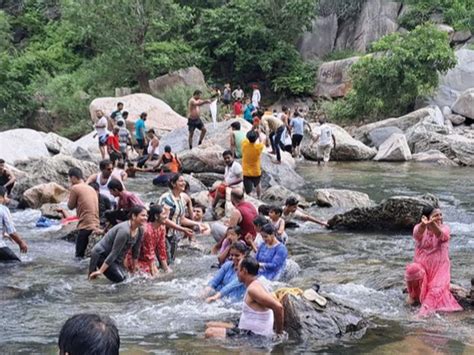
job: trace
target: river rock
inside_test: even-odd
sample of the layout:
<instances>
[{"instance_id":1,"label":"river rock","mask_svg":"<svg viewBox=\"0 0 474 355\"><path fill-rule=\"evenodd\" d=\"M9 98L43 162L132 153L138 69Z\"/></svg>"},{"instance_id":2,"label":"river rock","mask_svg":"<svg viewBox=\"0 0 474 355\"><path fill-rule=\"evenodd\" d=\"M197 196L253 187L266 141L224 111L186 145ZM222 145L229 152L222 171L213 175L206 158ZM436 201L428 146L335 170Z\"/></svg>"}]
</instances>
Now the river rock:
<instances>
[{"instance_id":1,"label":"river rock","mask_svg":"<svg viewBox=\"0 0 474 355\"><path fill-rule=\"evenodd\" d=\"M374 203L366 193L356 191L340 189L317 189L315 192L316 204L321 207L332 207L347 208L362 207L366 207L374 205Z\"/></svg>"},{"instance_id":2,"label":"river rock","mask_svg":"<svg viewBox=\"0 0 474 355\"><path fill-rule=\"evenodd\" d=\"M426 194L421 196L398 196L390 197L374 207L356 208L342 214L338 214L332 217L328 222L329 228L338 229L345 229L353 231L370 231L379 230L396 232L410 230L420 221L422 211L425 206L431 206L438 207L439 203L438 199L432 194Z\"/></svg>"},{"instance_id":3,"label":"river rock","mask_svg":"<svg viewBox=\"0 0 474 355\"><path fill-rule=\"evenodd\" d=\"M373 160L380 161L407 161L411 159L411 153L405 135L396 133L389 137L379 148L379 150Z\"/></svg>"},{"instance_id":4,"label":"river rock","mask_svg":"<svg viewBox=\"0 0 474 355\"><path fill-rule=\"evenodd\" d=\"M203 90L207 87L204 76L201 70L194 66L187 68L178 70L148 81L152 92L154 96L159 96L167 90L182 86L183 87L190 87L194 89L199 89Z\"/></svg>"},{"instance_id":5,"label":"river rock","mask_svg":"<svg viewBox=\"0 0 474 355\"><path fill-rule=\"evenodd\" d=\"M469 118L474 120L474 87L463 92L453 105L452 110L453 112Z\"/></svg>"},{"instance_id":6,"label":"river rock","mask_svg":"<svg viewBox=\"0 0 474 355\"><path fill-rule=\"evenodd\" d=\"M207 172L203 172L205 173L192 173L191 175L197 179L201 182L207 187L212 187L215 182L218 181L222 181L224 180L224 176L223 174Z\"/></svg>"},{"instance_id":7,"label":"river rock","mask_svg":"<svg viewBox=\"0 0 474 355\"><path fill-rule=\"evenodd\" d=\"M298 43L298 48L304 60L310 60L318 58L322 58L333 51L338 29L338 20L336 14L330 14L329 16L323 17L318 16L312 22L312 27L311 31L303 33L303 34Z\"/></svg>"},{"instance_id":8,"label":"river rock","mask_svg":"<svg viewBox=\"0 0 474 355\"><path fill-rule=\"evenodd\" d=\"M300 203L304 205L306 202L305 198L291 190L290 190L283 186L279 185L273 185L266 189L262 194L261 198L265 201L274 202L282 206L288 197L296 197Z\"/></svg>"},{"instance_id":9,"label":"river rock","mask_svg":"<svg viewBox=\"0 0 474 355\"><path fill-rule=\"evenodd\" d=\"M429 151L418 153L412 154L412 161L424 163L435 163L439 165L446 166L454 166L458 165L451 160L446 156L446 155L441 152L437 150L429 150Z\"/></svg>"},{"instance_id":10,"label":"river rock","mask_svg":"<svg viewBox=\"0 0 474 355\"><path fill-rule=\"evenodd\" d=\"M315 95L320 97L337 98L346 96L349 91L352 87L352 82L349 74L351 66L361 58L356 56L350 58L323 63L319 68L317 78L317 85L315 89Z\"/></svg>"},{"instance_id":11,"label":"river rock","mask_svg":"<svg viewBox=\"0 0 474 355\"><path fill-rule=\"evenodd\" d=\"M66 198L68 192L65 188L54 182L49 182L51 183L41 184L33 187L25 191L22 198L22 203L27 206L31 208L37 208L41 207L44 203L58 203L62 201Z\"/></svg>"},{"instance_id":12,"label":"river rock","mask_svg":"<svg viewBox=\"0 0 474 355\"><path fill-rule=\"evenodd\" d=\"M40 207L41 215L47 218L56 219L61 219L63 218L62 214L57 211L57 209L65 207L62 204L58 203L45 203Z\"/></svg>"},{"instance_id":13,"label":"river rock","mask_svg":"<svg viewBox=\"0 0 474 355\"><path fill-rule=\"evenodd\" d=\"M16 129L0 132L0 157L10 164L14 164L15 161L32 159L35 158L47 158L51 156L45 145L43 137L40 133L34 130L21 128L22 129Z\"/></svg>"},{"instance_id":14,"label":"river rock","mask_svg":"<svg viewBox=\"0 0 474 355\"><path fill-rule=\"evenodd\" d=\"M473 87L474 79L474 50L463 48L455 52L457 61L456 66L448 71L447 73L440 77L439 85L437 90L430 102L442 107L443 106L452 106L462 92Z\"/></svg>"},{"instance_id":15,"label":"river rock","mask_svg":"<svg viewBox=\"0 0 474 355\"><path fill-rule=\"evenodd\" d=\"M445 24L436 24L435 26L438 31L444 32L448 34L450 37L453 33L454 35L454 31L453 27L450 26Z\"/></svg>"},{"instance_id":16,"label":"river rock","mask_svg":"<svg viewBox=\"0 0 474 355\"><path fill-rule=\"evenodd\" d=\"M336 303L329 299L327 304L324 308L320 307L314 303L297 296L291 295L287 295L282 299L282 304L285 310L284 315L284 328L291 339L307 340L309 339L323 341L325 343L333 341L338 342L343 338L347 337L354 338L361 338L365 333L369 323L363 319L363 317L354 310Z\"/></svg>"},{"instance_id":17,"label":"river rock","mask_svg":"<svg viewBox=\"0 0 474 355\"><path fill-rule=\"evenodd\" d=\"M304 185L304 180L295 170L296 166L295 161L288 152L281 152L281 164L276 164L272 161L276 158L267 152L264 152L261 157L262 183L262 187L265 188L276 184L284 186L290 189L295 189Z\"/></svg>"},{"instance_id":18,"label":"river rock","mask_svg":"<svg viewBox=\"0 0 474 355\"><path fill-rule=\"evenodd\" d=\"M390 126L386 127L376 128L368 133L368 138L370 142L369 144L370 144L378 148L391 136L394 134L403 134L403 132L400 128L394 126Z\"/></svg>"},{"instance_id":19,"label":"river rock","mask_svg":"<svg viewBox=\"0 0 474 355\"><path fill-rule=\"evenodd\" d=\"M96 110L102 110L107 116L115 110L118 102L124 102L124 110L129 112L129 117L127 121L134 123L142 112L147 112L148 115L146 123L147 129L153 128L162 131L170 131L177 128L185 127L188 120L172 110L170 106L163 101L150 95L140 93L119 97L109 97L97 98L92 101L89 107L90 115L91 119L96 119Z\"/></svg>"},{"instance_id":20,"label":"river rock","mask_svg":"<svg viewBox=\"0 0 474 355\"><path fill-rule=\"evenodd\" d=\"M200 192L206 190L207 192L207 187L199 180L192 175L185 174L183 175L187 183L188 181L190 188L189 192L191 193L195 193Z\"/></svg>"},{"instance_id":21,"label":"river rock","mask_svg":"<svg viewBox=\"0 0 474 355\"><path fill-rule=\"evenodd\" d=\"M93 131L71 143L67 145L62 147L61 153L66 155L70 155L76 158L76 159L92 161L99 161L101 156L98 144L98 138L96 137L96 133L97 132Z\"/></svg>"},{"instance_id":22,"label":"river rock","mask_svg":"<svg viewBox=\"0 0 474 355\"><path fill-rule=\"evenodd\" d=\"M449 121L455 126L461 125L462 124L466 121L466 117L462 116L463 115L453 114L452 113L446 116Z\"/></svg>"},{"instance_id":23,"label":"river rock","mask_svg":"<svg viewBox=\"0 0 474 355\"><path fill-rule=\"evenodd\" d=\"M336 139L336 148L331 151L330 159L338 161L347 161L370 160L376 155L377 151L375 148L371 148L359 141L353 138L342 128L334 124L330 124ZM312 160L317 160L317 147L318 143L315 138L315 134L311 136L305 136L305 137L301 146L301 151L305 158ZM317 131L319 127L314 126L312 131Z\"/></svg>"},{"instance_id":24,"label":"river rock","mask_svg":"<svg viewBox=\"0 0 474 355\"><path fill-rule=\"evenodd\" d=\"M194 148L191 150L187 150L179 154L179 158L182 164L182 168L183 172L187 173L196 172L194 173L210 172L223 173L225 166L222 156L223 148L217 145L203 145Z\"/></svg>"},{"instance_id":25,"label":"river rock","mask_svg":"<svg viewBox=\"0 0 474 355\"><path fill-rule=\"evenodd\" d=\"M66 138L60 136L52 132L49 132L44 138L44 144L45 144L48 151L53 154L59 154L63 147L67 146L72 143L72 141Z\"/></svg>"}]
</instances>

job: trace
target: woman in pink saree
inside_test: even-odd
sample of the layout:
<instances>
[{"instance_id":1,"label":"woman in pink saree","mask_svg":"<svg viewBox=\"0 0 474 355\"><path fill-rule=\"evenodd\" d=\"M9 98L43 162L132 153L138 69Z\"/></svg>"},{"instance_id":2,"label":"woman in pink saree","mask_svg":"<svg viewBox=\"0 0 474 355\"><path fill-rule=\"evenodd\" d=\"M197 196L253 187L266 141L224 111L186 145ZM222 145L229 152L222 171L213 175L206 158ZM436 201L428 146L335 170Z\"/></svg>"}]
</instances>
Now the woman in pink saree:
<instances>
[{"instance_id":1,"label":"woman in pink saree","mask_svg":"<svg viewBox=\"0 0 474 355\"><path fill-rule=\"evenodd\" d=\"M413 304L417 302L421 303L421 308L418 315L425 316L431 314L437 311L448 312L463 310L450 292L450 267L449 250L450 230L448 226L443 224L442 213L439 208L425 207L422 215L421 222L414 227L413 236L415 240L415 251L414 262L406 266L405 278L409 294L408 299L408 303Z\"/></svg>"}]
</instances>

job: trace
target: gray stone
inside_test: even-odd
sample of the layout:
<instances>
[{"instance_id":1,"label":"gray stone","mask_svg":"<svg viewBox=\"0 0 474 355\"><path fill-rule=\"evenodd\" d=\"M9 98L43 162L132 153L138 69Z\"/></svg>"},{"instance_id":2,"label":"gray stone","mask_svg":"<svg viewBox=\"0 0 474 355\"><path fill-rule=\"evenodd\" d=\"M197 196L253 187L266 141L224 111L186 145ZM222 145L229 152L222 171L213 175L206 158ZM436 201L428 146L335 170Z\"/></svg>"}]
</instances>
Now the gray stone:
<instances>
[{"instance_id":1,"label":"gray stone","mask_svg":"<svg viewBox=\"0 0 474 355\"><path fill-rule=\"evenodd\" d=\"M318 58L322 58L333 51L334 45L338 30L338 23L336 14L332 14L326 17L317 17L312 23L312 28L310 32L305 32L300 39L298 45L299 50L304 60L309 60Z\"/></svg>"},{"instance_id":2,"label":"gray stone","mask_svg":"<svg viewBox=\"0 0 474 355\"><path fill-rule=\"evenodd\" d=\"M182 170L186 173L197 173L208 172L223 173L225 166L222 156L222 147L215 145L203 145L180 153L179 158L182 164Z\"/></svg>"},{"instance_id":3,"label":"gray stone","mask_svg":"<svg viewBox=\"0 0 474 355\"><path fill-rule=\"evenodd\" d=\"M156 78L148 81L153 94L159 96L165 92L166 90L181 86L191 87L194 89L204 89L207 87L204 76L201 70L194 66L188 68L182 69Z\"/></svg>"},{"instance_id":4,"label":"gray stone","mask_svg":"<svg viewBox=\"0 0 474 355\"><path fill-rule=\"evenodd\" d=\"M44 138L44 142L49 152L53 154L59 154L63 147L64 147L72 143L72 141L66 138L60 136L52 132L49 132Z\"/></svg>"},{"instance_id":5,"label":"gray stone","mask_svg":"<svg viewBox=\"0 0 474 355\"><path fill-rule=\"evenodd\" d=\"M462 124L466 121L466 117L465 117L461 115L455 114L449 114L447 117L447 119L453 124L451 125L457 126Z\"/></svg>"},{"instance_id":6,"label":"gray stone","mask_svg":"<svg viewBox=\"0 0 474 355\"><path fill-rule=\"evenodd\" d=\"M420 220L423 208L427 206L431 206L438 207L439 203L438 199L429 193L421 196L398 196L390 197L374 207L356 208L342 214L338 214L332 217L328 222L330 228L337 229L346 229L352 231L372 231L376 230L391 231L411 231Z\"/></svg>"},{"instance_id":7,"label":"gray stone","mask_svg":"<svg viewBox=\"0 0 474 355\"><path fill-rule=\"evenodd\" d=\"M463 92L452 106L452 110L453 112L469 118L474 120L474 87Z\"/></svg>"},{"instance_id":8,"label":"gray stone","mask_svg":"<svg viewBox=\"0 0 474 355\"><path fill-rule=\"evenodd\" d=\"M368 133L368 138L371 144L377 148L378 148L392 135L397 133L398 134L403 134L403 132L400 128L393 126L389 126L387 127L383 127L377 128L373 130Z\"/></svg>"},{"instance_id":9,"label":"gray stone","mask_svg":"<svg viewBox=\"0 0 474 355\"><path fill-rule=\"evenodd\" d=\"M207 191L207 188L202 182L192 175L184 174L184 179L185 177L186 182L188 182L190 186L190 193L197 193L202 191L205 190Z\"/></svg>"},{"instance_id":10,"label":"gray stone","mask_svg":"<svg viewBox=\"0 0 474 355\"><path fill-rule=\"evenodd\" d=\"M458 165L451 160L450 160L446 155L441 152L437 150L429 150L429 151L418 153L412 154L412 161L423 163L434 163L443 166L456 166Z\"/></svg>"},{"instance_id":11,"label":"gray stone","mask_svg":"<svg viewBox=\"0 0 474 355\"><path fill-rule=\"evenodd\" d=\"M450 107L448 106L444 106L442 109L443 116L446 118L451 114L452 114L452 111Z\"/></svg>"},{"instance_id":12,"label":"gray stone","mask_svg":"<svg viewBox=\"0 0 474 355\"><path fill-rule=\"evenodd\" d=\"M453 33L451 37L451 41L455 43L461 43L465 42L471 38L472 34L470 30L465 30L463 31L457 31Z\"/></svg>"},{"instance_id":13,"label":"gray stone","mask_svg":"<svg viewBox=\"0 0 474 355\"><path fill-rule=\"evenodd\" d=\"M50 183L40 184L28 189L24 192L21 200L22 204L27 206L31 208L37 208L41 207L44 203L60 203L66 198L67 194L67 190L60 185L54 182L48 182Z\"/></svg>"},{"instance_id":14,"label":"gray stone","mask_svg":"<svg viewBox=\"0 0 474 355\"><path fill-rule=\"evenodd\" d=\"M374 160L379 161L407 161L411 159L411 153L405 136L403 133L401 134L396 133L391 136L380 146L377 154L374 158Z\"/></svg>"},{"instance_id":15,"label":"gray stone","mask_svg":"<svg viewBox=\"0 0 474 355\"><path fill-rule=\"evenodd\" d=\"M133 94L131 88L125 87L121 87L119 88L115 88L115 97L119 97L129 95Z\"/></svg>"},{"instance_id":16,"label":"gray stone","mask_svg":"<svg viewBox=\"0 0 474 355\"><path fill-rule=\"evenodd\" d=\"M367 194L361 192L349 190L339 189L317 189L315 192L316 204L321 207L335 207L346 208L363 207L367 207L373 205L374 203Z\"/></svg>"},{"instance_id":17,"label":"gray stone","mask_svg":"<svg viewBox=\"0 0 474 355\"><path fill-rule=\"evenodd\" d=\"M41 215L48 218L55 219L61 219L63 218L62 214L57 211L57 209L62 208L64 208L62 204L58 203L47 203L45 204L44 204L40 207Z\"/></svg>"},{"instance_id":18,"label":"gray stone","mask_svg":"<svg viewBox=\"0 0 474 355\"><path fill-rule=\"evenodd\" d=\"M435 26L438 31L444 32L451 36L453 33L454 35L454 30L451 26L444 24L436 24Z\"/></svg>"},{"instance_id":19,"label":"gray stone","mask_svg":"<svg viewBox=\"0 0 474 355\"><path fill-rule=\"evenodd\" d=\"M320 97L337 98L346 96L349 91L352 87L352 82L350 78L349 73L351 66L361 58L357 56L345 59L323 63L319 68L317 78L317 85L315 91L315 95Z\"/></svg>"},{"instance_id":20,"label":"gray stone","mask_svg":"<svg viewBox=\"0 0 474 355\"><path fill-rule=\"evenodd\" d=\"M50 154L47 149L44 143L43 137L39 132L29 129L15 129L1 132L0 133L0 150L1 158L10 164L14 164L15 161L32 159L35 158L49 158Z\"/></svg>"},{"instance_id":21,"label":"gray stone","mask_svg":"<svg viewBox=\"0 0 474 355\"><path fill-rule=\"evenodd\" d=\"M194 177L201 182L207 187L212 187L213 184L217 181L223 181L224 179L224 175L222 174L209 172L206 172L202 173L192 173L193 178Z\"/></svg>"},{"instance_id":22,"label":"gray stone","mask_svg":"<svg viewBox=\"0 0 474 355\"><path fill-rule=\"evenodd\" d=\"M265 190L262 194L261 198L265 201L272 202L276 202L280 205L283 205L285 201L288 197L296 197L300 203L300 204L305 205L305 201L304 197L285 187L280 185L274 185Z\"/></svg>"}]
</instances>

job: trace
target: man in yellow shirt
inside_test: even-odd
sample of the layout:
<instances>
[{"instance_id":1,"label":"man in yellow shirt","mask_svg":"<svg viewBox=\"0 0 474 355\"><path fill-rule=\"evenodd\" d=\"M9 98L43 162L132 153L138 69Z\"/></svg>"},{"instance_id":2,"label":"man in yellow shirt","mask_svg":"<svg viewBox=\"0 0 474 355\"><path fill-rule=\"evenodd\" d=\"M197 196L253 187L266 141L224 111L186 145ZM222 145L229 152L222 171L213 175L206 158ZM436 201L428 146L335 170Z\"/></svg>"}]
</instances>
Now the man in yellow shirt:
<instances>
[{"instance_id":1,"label":"man in yellow shirt","mask_svg":"<svg viewBox=\"0 0 474 355\"><path fill-rule=\"evenodd\" d=\"M252 130L247 133L246 138L242 143L242 160L243 180L245 192L248 194L252 193L254 187L256 188L257 196L260 199L261 191L261 187L260 183L261 177L261 155L265 147L263 143L256 143L258 138L258 133Z\"/></svg>"}]
</instances>

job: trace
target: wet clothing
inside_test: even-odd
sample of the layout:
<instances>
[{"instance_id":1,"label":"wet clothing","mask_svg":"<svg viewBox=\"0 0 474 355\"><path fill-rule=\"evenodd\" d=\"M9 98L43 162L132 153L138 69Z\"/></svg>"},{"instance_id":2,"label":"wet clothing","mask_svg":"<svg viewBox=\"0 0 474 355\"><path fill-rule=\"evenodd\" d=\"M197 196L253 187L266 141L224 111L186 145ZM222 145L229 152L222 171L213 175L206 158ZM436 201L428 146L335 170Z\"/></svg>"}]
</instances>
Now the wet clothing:
<instances>
[{"instance_id":1,"label":"wet clothing","mask_svg":"<svg viewBox=\"0 0 474 355\"><path fill-rule=\"evenodd\" d=\"M97 193L92 187L84 183L79 183L71 187L68 203L68 207L71 209L76 209L76 214L79 219L77 229L93 230L99 226L99 205Z\"/></svg>"},{"instance_id":2,"label":"wet clothing","mask_svg":"<svg viewBox=\"0 0 474 355\"><path fill-rule=\"evenodd\" d=\"M5 186L12 177L12 175L7 169L3 169L5 170L0 174L0 186ZM10 195L15 183L13 183L6 187L8 195Z\"/></svg>"},{"instance_id":3,"label":"wet clothing","mask_svg":"<svg viewBox=\"0 0 474 355\"><path fill-rule=\"evenodd\" d=\"M5 205L0 205L0 262L21 261L12 250L8 247L6 245L3 239L4 234L10 235L17 232L14 225L12 219L9 209Z\"/></svg>"},{"instance_id":4,"label":"wet clothing","mask_svg":"<svg viewBox=\"0 0 474 355\"><path fill-rule=\"evenodd\" d=\"M166 205L170 208L170 213L168 218L176 224L181 225L181 218L185 216L186 210L186 202L182 194L178 197L173 196L172 191L162 194L159 200L159 204ZM170 262L174 260L177 248L180 238L179 234L176 230L171 228L167 228L166 239L167 237L167 247L168 259Z\"/></svg>"},{"instance_id":5,"label":"wet clothing","mask_svg":"<svg viewBox=\"0 0 474 355\"><path fill-rule=\"evenodd\" d=\"M233 186L238 184L241 183L242 179L242 166L236 161L234 161L230 167L226 165L225 169L224 180L226 186Z\"/></svg>"},{"instance_id":6,"label":"wet clothing","mask_svg":"<svg viewBox=\"0 0 474 355\"><path fill-rule=\"evenodd\" d=\"M282 231L284 232L280 234L278 232L283 222L284 224L284 219L280 217L276 222L271 221L270 223L274 226L276 232L275 233L276 237L281 243L286 244L288 239L288 235L287 235L286 231Z\"/></svg>"},{"instance_id":7,"label":"wet clothing","mask_svg":"<svg viewBox=\"0 0 474 355\"><path fill-rule=\"evenodd\" d=\"M249 104L244 107L244 119L250 123L253 124L252 112L256 109L255 108L252 104Z\"/></svg>"},{"instance_id":8,"label":"wet clothing","mask_svg":"<svg viewBox=\"0 0 474 355\"><path fill-rule=\"evenodd\" d=\"M137 205L140 206L144 206L144 204L139 197L135 194L131 192L127 191L123 191L120 196L118 201L118 205L117 208L120 209L129 210L133 207Z\"/></svg>"},{"instance_id":9,"label":"wet clothing","mask_svg":"<svg viewBox=\"0 0 474 355\"><path fill-rule=\"evenodd\" d=\"M235 145L235 157L240 159L241 157L242 159L242 143L246 138L246 133L240 130L235 130L237 131L233 131L232 133L234 137Z\"/></svg>"},{"instance_id":10,"label":"wet clothing","mask_svg":"<svg viewBox=\"0 0 474 355\"><path fill-rule=\"evenodd\" d=\"M102 177L102 173L98 173L100 174L97 174L96 181L99 186L99 192L108 198L111 202L114 207L116 203L115 198L115 197L111 195L110 191L108 187L108 184L113 177L110 175L105 184L101 184Z\"/></svg>"},{"instance_id":11,"label":"wet clothing","mask_svg":"<svg viewBox=\"0 0 474 355\"><path fill-rule=\"evenodd\" d=\"M273 328L274 322L274 318L273 311L269 309L265 311L257 311L251 308L247 303L247 293L244 298L243 306L241 315L238 326L239 329L251 331L252 333L268 337L272 337L274 334Z\"/></svg>"},{"instance_id":12,"label":"wet clothing","mask_svg":"<svg viewBox=\"0 0 474 355\"><path fill-rule=\"evenodd\" d=\"M170 170L170 172L174 173L178 173L180 168L180 165L175 155L174 154L165 152L166 153L163 153L162 159L163 165L166 165Z\"/></svg>"},{"instance_id":13,"label":"wet clothing","mask_svg":"<svg viewBox=\"0 0 474 355\"><path fill-rule=\"evenodd\" d=\"M99 207L99 216L100 226L104 226L107 220L105 216L105 212L112 210L112 206L111 202L108 197L105 196L99 193L98 201Z\"/></svg>"},{"instance_id":14,"label":"wet clothing","mask_svg":"<svg viewBox=\"0 0 474 355\"><path fill-rule=\"evenodd\" d=\"M260 184L261 176L256 177L252 177L244 176L243 178L243 182L245 193L250 194L253 190L253 188L255 188Z\"/></svg>"},{"instance_id":15,"label":"wet clothing","mask_svg":"<svg viewBox=\"0 0 474 355\"><path fill-rule=\"evenodd\" d=\"M421 224L417 224L414 229L413 236L415 240L415 250L414 263L407 265L405 276L409 293L411 298L420 302L421 306L419 313L421 316L428 315L437 311L449 312L462 310L462 308L450 292L450 268L449 249L450 231L448 225L442 225L442 234L439 238L430 230L427 227L423 233L420 232Z\"/></svg>"},{"instance_id":16,"label":"wet clothing","mask_svg":"<svg viewBox=\"0 0 474 355\"><path fill-rule=\"evenodd\" d=\"M238 224L241 229L241 238L244 238L249 232L254 238L256 235L255 224L254 226L253 221L258 215L258 211L252 203L245 201L243 201L238 204L235 207L240 213L242 217L241 221Z\"/></svg>"},{"instance_id":17,"label":"wet clothing","mask_svg":"<svg viewBox=\"0 0 474 355\"><path fill-rule=\"evenodd\" d=\"M298 117L293 117L290 122L290 126L292 130L292 134L295 135L299 135L303 136L304 134L304 129L305 119L302 118L302 117L296 116Z\"/></svg>"},{"instance_id":18,"label":"wet clothing","mask_svg":"<svg viewBox=\"0 0 474 355\"><path fill-rule=\"evenodd\" d=\"M256 258L260 265L259 271L259 275L263 276L269 280L278 280L285 267L288 254L287 249L283 243L278 243L270 247L263 243L258 249L256 254Z\"/></svg>"},{"instance_id":19,"label":"wet clothing","mask_svg":"<svg viewBox=\"0 0 474 355\"><path fill-rule=\"evenodd\" d=\"M270 133L269 138L272 144L272 148L276 155L278 161L281 161L281 155L280 146L282 139L283 134L285 130L285 126L283 125L279 127L278 127L276 131L277 132L274 132Z\"/></svg>"},{"instance_id":20,"label":"wet clothing","mask_svg":"<svg viewBox=\"0 0 474 355\"><path fill-rule=\"evenodd\" d=\"M204 125L200 117L196 118L188 118L188 124L187 122L188 128L188 130L191 132L195 130L195 129L202 130L204 127Z\"/></svg>"},{"instance_id":21,"label":"wet clothing","mask_svg":"<svg viewBox=\"0 0 474 355\"><path fill-rule=\"evenodd\" d=\"M144 233L138 261L139 268L144 272L151 273L150 267L150 263L154 263L157 258L160 261L167 261L166 245L166 241L165 237L166 233L166 229L164 225L154 228L152 223L147 223ZM131 257L130 252L127 257Z\"/></svg>"},{"instance_id":22,"label":"wet clothing","mask_svg":"<svg viewBox=\"0 0 474 355\"><path fill-rule=\"evenodd\" d=\"M295 134L293 134L291 138L292 142L292 147L294 148L299 147L303 139L303 135Z\"/></svg>"},{"instance_id":23,"label":"wet clothing","mask_svg":"<svg viewBox=\"0 0 474 355\"><path fill-rule=\"evenodd\" d=\"M122 127L123 128L120 128L118 135L119 136L119 140L120 150L122 154L126 154L127 152L127 146L131 141L131 137L130 133L127 129Z\"/></svg>"},{"instance_id":24,"label":"wet clothing","mask_svg":"<svg viewBox=\"0 0 474 355\"><path fill-rule=\"evenodd\" d=\"M241 283L238 279L236 270L232 261L226 261L221 267L216 274L209 283L208 286L221 293L222 298L226 297L230 298L234 302L238 302L242 300L245 292L245 285Z\"/></svg>"}]
</instances>

